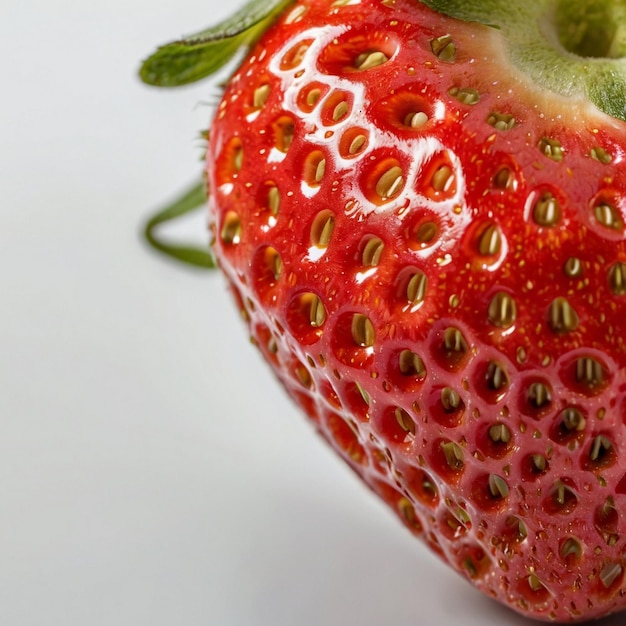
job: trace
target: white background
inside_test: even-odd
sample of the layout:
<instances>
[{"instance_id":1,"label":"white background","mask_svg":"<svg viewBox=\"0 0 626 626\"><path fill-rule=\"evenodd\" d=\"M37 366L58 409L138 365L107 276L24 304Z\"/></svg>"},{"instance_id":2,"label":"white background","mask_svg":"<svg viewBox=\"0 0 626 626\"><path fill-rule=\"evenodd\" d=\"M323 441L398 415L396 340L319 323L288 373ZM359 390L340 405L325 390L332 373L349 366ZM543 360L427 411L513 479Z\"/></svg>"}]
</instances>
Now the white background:
<instances>
[{"instance_id":1,"label":"white background","mask_svg":"<svg viewBox=\"0 0 626 626\"><path fill-rule=\"evenodd\" d=\"M480 625L528 626L532 623L492 603L447 569L407 533L324 446L297 410L289 404L249 343L219 275L181 269L148 252L138 234L143 219L195 180L200 173L198 132L206 126L219 91L209 83L170 92L142 86L135 76L139 61L159 44L215 22L228 9L218 0L159 2L143 0L3 0L0 6L0 623L4 626L345 626ZM206 241L203 215L178 227L172 234ZM625 618L613 617L602 624L616 626Z\"/></svg>"}]
</instances>

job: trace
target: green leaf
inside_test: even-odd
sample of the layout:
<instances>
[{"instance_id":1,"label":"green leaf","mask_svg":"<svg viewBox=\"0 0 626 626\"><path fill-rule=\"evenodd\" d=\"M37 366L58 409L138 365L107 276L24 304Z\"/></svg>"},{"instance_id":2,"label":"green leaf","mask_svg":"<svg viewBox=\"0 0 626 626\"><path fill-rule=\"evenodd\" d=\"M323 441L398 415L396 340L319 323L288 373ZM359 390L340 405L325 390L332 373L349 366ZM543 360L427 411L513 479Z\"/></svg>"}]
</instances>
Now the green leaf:
<instances>
[{"instance_id":1,"label":"green leaf","mask_svg":"<svg viewBox=\"0 0 626 626\"><path fill-rule=\"evenodd\" d=\"M246 5L229 18L215 26L161 47L142 64L139 74L144 82L153 86L172 87L188 84L209 76L224 66L237 52L241 47L253 44L292 0L250 0Z\"/></svg>"},{"instance_id":2,"label":"green leaf","mask_svg":"<svg viewBox=\"0 0 626 626\"><path fill-rule=\"evenodd\" d=\"M156 250L175 259L180 262L200 268L211 269L215 267L215 262L209 250L185 245L172 244L161 238L156 231L159 225L176 219L206 205L205 183L202 181L191 188L171 204L155 213L146 223L144 229L144 235L148 243Z\"/></svg>"}]
</instances>

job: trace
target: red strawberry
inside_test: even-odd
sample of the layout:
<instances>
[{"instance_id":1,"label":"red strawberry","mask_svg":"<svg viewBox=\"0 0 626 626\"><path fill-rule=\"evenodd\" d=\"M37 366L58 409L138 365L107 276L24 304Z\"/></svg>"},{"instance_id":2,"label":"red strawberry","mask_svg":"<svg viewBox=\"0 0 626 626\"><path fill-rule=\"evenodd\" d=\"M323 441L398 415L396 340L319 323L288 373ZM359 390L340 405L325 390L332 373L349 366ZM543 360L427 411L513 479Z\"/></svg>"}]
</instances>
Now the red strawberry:
<instances>
[{"instance_id":1,"label":"red strawberry","mask_svg":"<svg viewBox=\"0 0 626 626\"><path fill-rule=\"evenodd\" d=\"M624 165L626 84L622 56L626 55L624 3L593 0L525 1L302 0L288 7L257 43L227 85L210 131L207 170L215 253L245 316L253 339L285 387L323 435L372 490L394 510L407 527L478 588L524 614L549 621L579 621L626 608L626 170ZM214 35L205 35L156 54L163 65L150 80L156 83L167 67L190 72L180 83L204 72L200 57L205 44L210 58L217 48ZM248 35L244 31L226 40L234 50ZM255 17L252 34L267 26Z\"/></svg>"}]
</instances>

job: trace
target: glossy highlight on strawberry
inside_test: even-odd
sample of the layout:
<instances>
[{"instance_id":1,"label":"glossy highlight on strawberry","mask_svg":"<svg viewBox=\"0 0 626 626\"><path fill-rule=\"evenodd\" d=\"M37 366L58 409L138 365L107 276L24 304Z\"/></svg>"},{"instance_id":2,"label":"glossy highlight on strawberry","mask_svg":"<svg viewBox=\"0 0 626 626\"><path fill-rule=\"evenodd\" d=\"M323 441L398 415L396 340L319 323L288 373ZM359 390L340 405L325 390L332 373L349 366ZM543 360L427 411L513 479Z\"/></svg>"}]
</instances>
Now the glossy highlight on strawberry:
<instances>
[{"instance_id":1,"label":"glossy highlight on strawberry","mask_svg":"<svg viewBox=\"0 0 626 626\"><path fill-rule=\"evenodd\" d=\"M286 7L253 48L228 83L210 129L206 171L214 250L254 341L291 397L363 481L391 507L404 525L479 589L523 614L548 621L581 621L626 608L626 170L624 163L626 124L593 99L594 88L570 94L567 80L547 78L543 85L507 42L508 28L496 29L468 2L457 20L413 0L301 0ZM583 49L567 50L560 43L555 54L581 60Z\"/></svg>"}]
</instances>

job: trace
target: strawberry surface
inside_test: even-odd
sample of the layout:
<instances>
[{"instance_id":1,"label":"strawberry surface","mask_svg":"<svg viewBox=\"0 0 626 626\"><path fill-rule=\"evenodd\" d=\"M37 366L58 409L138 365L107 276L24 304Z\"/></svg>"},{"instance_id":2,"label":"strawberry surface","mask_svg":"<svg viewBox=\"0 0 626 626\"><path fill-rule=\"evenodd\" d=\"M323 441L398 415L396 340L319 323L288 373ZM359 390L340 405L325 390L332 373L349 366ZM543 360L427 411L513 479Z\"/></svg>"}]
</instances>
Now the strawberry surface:
<instances>
[{"instance_id":1,"label":"strawberry surface","mask_svg":"<svg viewBox=\"0 0 626 626\"><path fill-rule=\"evenodd\" d=\"M482 591L529 617L566 622L598 617L626 607L626 460L626 321L625 167L626 126L582 97L557 95L511 63L499 31L479 23L455 20L412 0L307 1L290 5L250 52L226 87L210 131L207 173L215 253L247 322L253 340L288 391L322 435L411 531Z\"/></svg>"}]
</instances>

